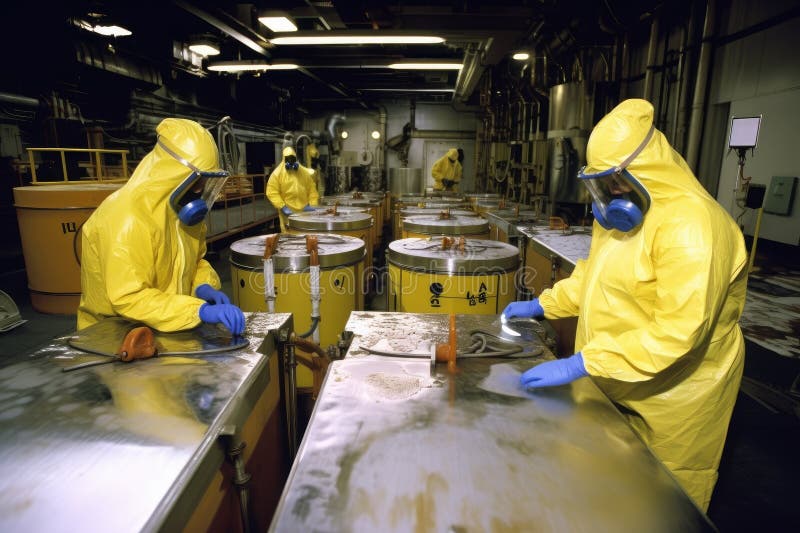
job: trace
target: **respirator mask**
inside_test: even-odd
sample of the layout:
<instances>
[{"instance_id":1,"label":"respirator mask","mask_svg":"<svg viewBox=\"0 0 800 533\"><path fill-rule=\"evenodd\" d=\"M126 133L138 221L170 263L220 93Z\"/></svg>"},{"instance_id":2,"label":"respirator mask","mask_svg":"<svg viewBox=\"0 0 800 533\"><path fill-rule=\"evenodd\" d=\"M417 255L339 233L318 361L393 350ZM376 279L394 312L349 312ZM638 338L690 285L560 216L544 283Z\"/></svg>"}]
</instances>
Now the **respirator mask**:
<instances>
[{"instance_id":1,"label":"respirator mask","mask_svg":"<svg viewBox=\"0 0 800 533\"><path fill-rule=\"evenodd\" d=\"M203 220L219 194L222 190L229 176L228 172L223 170L215 171L203 171L176 153L168 147L159 139L156 143L171 156L192 171L181 183L170 196L169 202L181 222L188 226L196 225Z\"/></svg>"},{"instance_id":2,"label":"respirator mask","mask_svg":"<svg viewBox=\"0 0 800 533\"><path fill-rule=\"evenodd\" d=\"M285 157L285 166L286 170L296 170L299 168L299 164L295 155L290 155Z\"/></svg>"}]
</instances>

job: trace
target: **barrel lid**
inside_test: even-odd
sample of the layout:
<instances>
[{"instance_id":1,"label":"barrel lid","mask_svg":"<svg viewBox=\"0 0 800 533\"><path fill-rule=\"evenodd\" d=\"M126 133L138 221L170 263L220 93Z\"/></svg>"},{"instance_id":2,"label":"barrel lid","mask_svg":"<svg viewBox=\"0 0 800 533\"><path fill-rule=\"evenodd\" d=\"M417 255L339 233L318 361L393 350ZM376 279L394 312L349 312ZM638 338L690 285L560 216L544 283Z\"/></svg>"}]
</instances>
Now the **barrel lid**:
<instances>
[{"instance_id":1,"label":"barrel lid","mask_svg":"<svg viewBox=\"0 0 800 533\"><path fill-rule=\"evenodd\" d=\"M333 205L337 203L340 205L351 206L374 207L381 205L379 200L367 198L355 199L348 197L325 197L320 199L320 203L327 205Z\"/></svg>"},{"instance_id":2,"label":"barrel lid","mask_svg":"<svg viewBox=\"0 0 800 533\"><path fill-rule=\"evenodd\" d=\"M487 213L487 217L490 219L495 218L508 222L518 223L522 222L535 221L540 217L535 210L520 210L518 214L515 209L504 209L502 210L497 210Z\"/></svg>"},{"instance_id":3,"label":"barrel lid","mask_svg":"<svg viewBox=\"0 0 800 533\"><path fill-rule=\"evenodd\" d=\"M319 262L322 269L339 267L354 264L362 260L365 254L365 242L358 238L346 235L316 234L318 240ZM278 246L272 256L275 272L299 272L309 268L309 255L306 249L306 235L279 234ZM268 235L260 235L239 240L233 243L230 247L231 254L230 259L231 263L244 268L255 269L262 269L265 244Z\"/></svg>"},{"instance_id":4,"label":"barrel lid","mask_svg":"<svg viewBox=\"0 0 800 533\"><path fill-rule=\"evenodd\" d=\"M320 211L294 214L287 218L287 227L294 230L315 231L343 231L364 229L372 226L372 216L367 213L343 213L335 215Z\"/></svg>"},{"instance_id":5,"label":"barrel lid","mask_svg":"<svg viewBox=\"0 0 800 533\"><path fill-rule=\"evenodd\" d=\"M97 207L101 201L124 185L120 183L76 183L74 184L60 184L17 187L13 188L15 207L23 207L44 208L48 207L61 208Z\"/></svg>"},{"instance_id":6,"label":"barrel lid","mask_svg":"<svg viewBox=\"0 0 800 533\"><path fill-rule=\"evenodd\" d=\"M465 195L469 199L474 199L478 200L483 199L498 199L502 196L498 193L471 193Z\"/></svg>"},{"instance_id":7,"label":"barrel lid","mask_svg":"<svg viewBox=\"0 0 800 533\"><path fill-rule=\"evenodd\" d=\"M459 216L476 217L478 213L467 209L459 209L447 207L445 208L436 208L409 206L401 207L399 212L402 217L409 217L419 215L437 215L445 209L449 209L450 216Z\"/></svg>"},{"instance_id":8,"label":"barrel lid","mask_svg":"<svg viewBox=\"0 0 800 533\"><path fill-rule=\"evenodd\" d=\"M419 215L407 217L402 219L402 227L404 231L409 231L426 234L449 235L465 235L485 233L489 231L488 221L484 219L474 216L451 216L451 218L445 219L438 215Z\"/></svg>"},{"instance_id":9,"label":"barrel lid","mask_svg":"<svg viewBox=\"0 0 800 533\"><path fill-rule=\"evenodd\" d=\"M426 272L457 274L473 274L506 272L514 270L519 266L519 252L517 247L501 242L482 239L465 239L463 252L456 246L452 246L447 249L443 248L443 238L409 238L392 241L387 248L387 258L390 263L404 268Z\"/></svg>"}]
</instances>

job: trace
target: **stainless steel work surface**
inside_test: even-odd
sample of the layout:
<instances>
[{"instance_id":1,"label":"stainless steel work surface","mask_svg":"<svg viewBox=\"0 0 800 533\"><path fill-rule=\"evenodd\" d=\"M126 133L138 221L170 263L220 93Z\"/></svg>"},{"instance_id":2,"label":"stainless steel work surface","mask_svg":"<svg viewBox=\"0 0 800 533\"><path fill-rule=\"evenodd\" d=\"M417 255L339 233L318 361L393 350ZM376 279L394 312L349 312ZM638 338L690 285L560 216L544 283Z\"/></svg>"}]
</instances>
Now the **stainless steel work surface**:
<instances>
[{"instance_id":1,"label":"stainless steel work surface","mask_svg":"<svg viewBox=\"0 0 800 533\"><path fill-rule=\"evenodd\" d=\"M530 239L535 250L546 257L553 253L566 261L566 271L571 272L578 260L588 258L591 244L591 227L571 228L565 231L550 229L546 226L519 225L517 230Z\"/></svg>"},{"instance_id":2,"label":"stainless steel work surface","mask_svg":"<svg viewBox=\"0 0 800 533\"><path fill-rule=\"evenodd\" d=\"M432 372L427 361L368 355L363 348L382 341L411 350L425 341L445 342L447 338L448 315L353 312L345 328L355 334L347 357L331 366L270 529L274 531L381 531L469 531L693 531L714 529L663 466L631 431L617 411L587 377L570 385L529 392L519 389L518 374L539 360L472 359L460 361L454 375L441 363ZM459 347L468 331L476 328L500 333L498 316L458 315Z\"/></svg>"},{"instance_id":3,"label":"stainless steel work surface","mask_svg":"<svg viewBox=\"0 0 800 533\"><path fill-rule=\"evenodd\" d=\"M176 500L199 469L203 458L216 444L222 426L234 422L237 414L250 400L256 385L279 377L268 375L269 331L287 327L291 314L246 313L246 348L200 356L159 357L127 363L119 362L62 373L63 369L86 355L67 344L68 336L57 338L40 350L0 360L0 531L45 531L120 532L158 529L172 512Z\"/></svg>"}]
</instances>

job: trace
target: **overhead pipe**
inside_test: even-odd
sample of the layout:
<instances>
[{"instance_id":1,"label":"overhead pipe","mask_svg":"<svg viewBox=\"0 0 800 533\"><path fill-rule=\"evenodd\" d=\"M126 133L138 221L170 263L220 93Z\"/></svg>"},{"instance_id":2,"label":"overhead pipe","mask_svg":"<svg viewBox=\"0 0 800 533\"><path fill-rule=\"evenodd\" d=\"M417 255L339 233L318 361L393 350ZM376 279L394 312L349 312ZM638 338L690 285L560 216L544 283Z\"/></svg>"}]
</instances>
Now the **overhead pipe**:
<instances>
[{"instance_id":1,"label":"overhead pipe","mask_svg":"<svg viewBox=\"0 0 800 533\"><path fill-rule=\"evenodd\" d=\"M342 114L334 114L329 117L326 121L325 128L329 135L332 140L336 140L337 136L335 130L336 125L346 120L346 116Z\"/></svg>"},{"instance_id":2,"label":"overhead pipe","mask_svg":"<svg viewBox=\"0 0 800 533\"><path fill-rule=\"evenodd\" d=\"M40 103L38 99L20 95L10 93L0 92L0 102L15 105L20 105L30 107L38 107Z\"/></svg>"},{"instance_id":3,"label":"overhead pipe","mask_svg":"<svg viewBox=\"0 0 800 533\"><path fill-rule=\"evenodd\" d=\"M647 54L646 63L643 98L652 103L654 78L654 74L656 58L655 58L658 45L659 27L659 20L657 16L654 16L651 25Z\"/></svg>"},{"instance_id":4,"label":"overhead pipe","mask_svg":"<svg viewBox=\"0 0 800 533\"><path fill-rule=\"evenodd\" d=\"M481 64L481 50L479 45L471 44L466 48L464 55L464 65L460 71L456 80L453 96L453 101L467 101L469 97L480 79L485 69Z\"/></svg>"},{"instance_id":5,"label":"overhead pipe","mask_svg":"<svg viewBox=\"0 0 800 533\"><path fill-rule=\"evenodd\" d=\"M715 12L715 0L707 0L702 43L700 50L700 56L695 83L686 154L686 161L691 170L696 170L698 159L703 123L707 85L711 61L714 34L715 30L714 20Z\"/></svg>"}]
</instances>

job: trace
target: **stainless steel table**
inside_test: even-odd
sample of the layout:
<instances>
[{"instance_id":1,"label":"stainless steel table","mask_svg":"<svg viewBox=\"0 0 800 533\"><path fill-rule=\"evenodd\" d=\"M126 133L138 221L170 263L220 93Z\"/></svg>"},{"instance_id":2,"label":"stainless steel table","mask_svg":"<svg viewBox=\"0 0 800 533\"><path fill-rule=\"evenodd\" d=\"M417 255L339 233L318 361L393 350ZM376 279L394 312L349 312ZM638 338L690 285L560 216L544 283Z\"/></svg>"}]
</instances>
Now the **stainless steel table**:
<instances>
[{"instance_id":1,"label":"stainless steel table","mask_svg":"<svg viewBox=\"0 0 800 533\"><path fill-rule=\"evenodd\" d=\"M245 335L250 342L245 349L202 356L161 357L128 363L114 363L62 373L62 369L87 355L69 346L65 336L30 354L22 354L0 361L0 531L49 531L116 532L183 528L224 457L217 437L228 432L238 433L247 415L268 385L279 378L268 370L274 366L275 338L270 332L291 326L291 314L248 313Z\"/></svg>"},{"instance_id":2,"label":"stainless steel table","mask_svg":"<svg viewBox=\"0 0 800 533\"><path fill-rule=\"evenodd\" d=\"M583 378L570 385L528 392L518 387L519 372L552 355L546 349L541 356L523 359L471 359L458 361L458 371L452 375L442 363L432 370L428 360L369 355L364 347L389 345L398 351L413 351L429 342L447 342L447 315L353 312L346 327L355 334L346 358L331 366L271 526L271 531L382 531L616 531L713 531L713 526L676 483L667 470L641 442L590 379ZM503 336L497 315L457 315L460 349L470 331L478 329ZM528 348L540 341L526 333L522 340Z\"/></svg>"}]
</instances>

